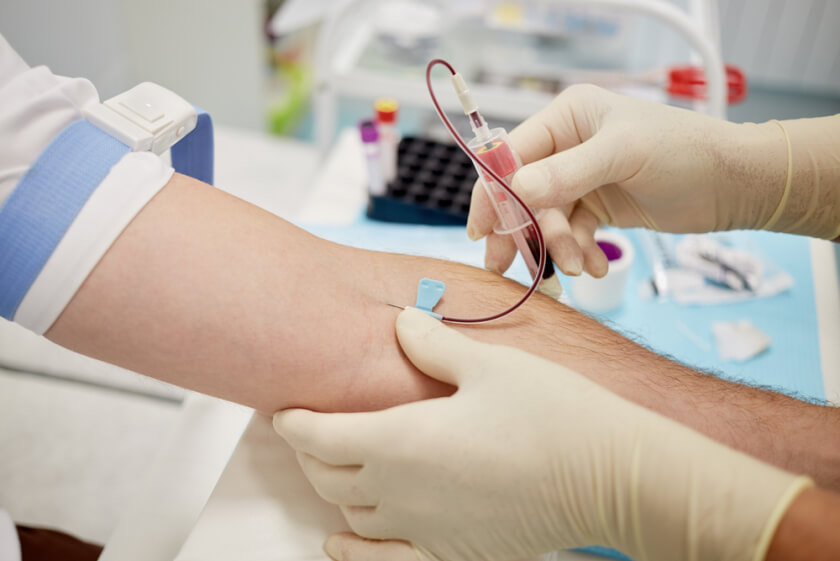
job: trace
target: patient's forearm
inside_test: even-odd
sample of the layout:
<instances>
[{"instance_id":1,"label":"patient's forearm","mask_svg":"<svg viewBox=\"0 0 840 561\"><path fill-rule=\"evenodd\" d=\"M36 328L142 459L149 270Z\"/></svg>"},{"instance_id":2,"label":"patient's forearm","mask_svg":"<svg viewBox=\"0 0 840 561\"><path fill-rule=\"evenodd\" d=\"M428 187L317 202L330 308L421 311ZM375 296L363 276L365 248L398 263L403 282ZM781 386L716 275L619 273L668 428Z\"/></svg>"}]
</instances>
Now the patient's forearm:
<instances>
[{"instance_id":1,"label":"patient's forearm","mask_svg":"<svg viewBox=\"0 0 840 561\"><path fill-rule=\"evenodd\" d=\"M444 280L449 287L438 309L454 315L473 316L504 308L523 294L523 287L489 272L449 262L353 249L321 240L260 209L188 177L176 175L120 235L46 336L69 348L172 383L256 407L266 413L296 405L321 410L352 410L380 408L411 400L450 393L451 389L420 374L404 357L394 335L394 322L399 310L385 303L413 304L418 280L425 276ZM534 298L515 315L471 330L490 341L506 343L592 371L611 368L583 337L571 336L582 320L607 334L612 332L544 298Z\"/></svg>"},{"instance_id":2,"label":"patient's forearm","mask_svg":"<svg viewBox=\"0 0 840 561\"><path fill-rule=\"evenodd\" d=\"M385 303L413 304L418 280L425 276L444 280L448 287L438 311L468 317L502 309L522 295L523 287L486 271L444 261L354 249L321 240L266 212L190 178L176 175L132 222L94 270L46 336L64 346L147 375L271 412L296 405L325 411L371 409L450 392L450 388L420 374L403 356L393 332L398 310ZM598 332L617 341L610 344L649 354L601 326L545 298L535 297L515 314L497 322L472 328L473 334L490 341L514 345L594 374L616 368L599 352ZM595 331L588 335L575 332L589 323Z\"/></svg>"},{"instance_id":3,"label":"patient's forearm","mask_svg":"<svg viewBox=\"0 0 840 561\"><path fill-rule=\"evenodd\" d=\"M179 175L136 217L94 270L47 336L69 348L179 385L249 405L268 413L294 405L326 411L371 409L448 393L450 389L418 373L402 354L394 336L394 321L399 311L385 303L413 304L418 280L425 276L445 281L448 289L437 311L470 317L506 307L523 293L523 287L485 271L443 261L357 250L322 241L270 214L194 180ZM494 323L464 328L477 338L518 347L566 365L626 397L672 417L715 438L784 467L809 473L825 484L837 484L825 474L837 474L836 458L831 457L840 427L835 410L808 405L792 399L711 378L662 358L590 319L538 294L516 313Z\"/></svg>"},{"instance_id":4,"label":"patient's forearm","mask_svg":"<svg viewBox=\"0 0 840 561\"><path fill-rule=\"evenodd\" d=\"M267 413L296 404L323 410L373 408L442 393L447 388L412 371L390 344L393 327L374 314L376 288L364 275L372 264L354 259L356 252L319 239L258 208L186 176L175 174L166 187L137 215L98 264L46 336L57 343L77 351L185 387L255 407ZM382 353L395 357L384 373L373 369Z\"/></svg>"},{"instance_id":5,"label":"patient's forearm","mask_svg":"<svg viewBox=\"0 0 840 561\"><path fill-rule=\"evenodd\" d=\"M618 367L611 373L598 372L591 378L620 395L689 426L723 443L790 471L810 475L822 486L836 491L840 490L840 409L807 403L785 395L723 380L674 363L670 368L655 365L666 358L649 358L651 367L645 368L646 359L632 360L626 368Z\"/></svg>"}]
</instances>

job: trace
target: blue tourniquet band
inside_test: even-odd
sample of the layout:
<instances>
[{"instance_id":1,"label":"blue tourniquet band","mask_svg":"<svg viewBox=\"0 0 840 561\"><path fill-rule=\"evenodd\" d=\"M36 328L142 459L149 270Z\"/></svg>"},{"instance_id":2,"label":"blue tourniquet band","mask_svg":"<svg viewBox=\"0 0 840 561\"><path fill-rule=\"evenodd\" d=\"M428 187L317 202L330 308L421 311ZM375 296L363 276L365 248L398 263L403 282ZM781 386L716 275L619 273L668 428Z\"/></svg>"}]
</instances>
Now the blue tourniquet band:
<instances>
[{"instance_id":1,"label":"blue tourniquet band","mask_svg":"<svg viewBox=\"0 0 840 561\"><path fill-rule=\"evenodd\" d=\"M12 319L21 301L71 224L93 192L123 155L130 151L129 147L84 120L73 123L63 130L44 151L30 168L0 210L0 315L7 319Z\"/></svg>"},{"instance_id":2,"label":"blue tourniquet band","mask_svg":"<svg viewBox=\"0 0 840 561\"><path fill-rule=\"evenodd\" d=\"M196 107L198 120L195 129L183 139L171 147L171 154L172 164L176 171L182 174L187 175L211 185L213 184L214 140L211 117L208 113Z\"/></svg>"},{"instance_id":3,"label":"blue tourniquet band","mask_svg":"<svg viewBox=\"0 0 840 561\"><path fill-rule=\"evenodd\" d=\"M86 120L80 120L72 123L59 134L41 154L0 208L0 316L12 320L24 297L59 243L89 198L113 167L131 149ZM172 148L173 167L180 172L212 184L213 178L213 149L212 126L208 113L198 110L198 123L193 131Z\"/></svg>"}]
</instances>

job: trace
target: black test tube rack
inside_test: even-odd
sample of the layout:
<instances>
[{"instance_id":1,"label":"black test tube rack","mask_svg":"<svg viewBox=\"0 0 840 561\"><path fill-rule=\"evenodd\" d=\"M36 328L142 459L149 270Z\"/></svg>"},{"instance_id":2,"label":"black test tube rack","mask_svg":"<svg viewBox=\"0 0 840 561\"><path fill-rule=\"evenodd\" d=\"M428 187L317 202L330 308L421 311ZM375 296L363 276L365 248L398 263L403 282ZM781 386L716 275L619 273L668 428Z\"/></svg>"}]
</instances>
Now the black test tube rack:
<instances>
[{"instance_id":1,"label":"black test tube rack","mask_svg":"<svg viewBox=\"0 0 840 561\"><path fill-rule=\"evenodd\" d=\"M465 225L469 211L470 199L473 186L478 176L469 157L456 145L443 143L423 138L407 136L399 142L397 158L397 176L394 181L386 185L386 193L380 196L370 195L366 215L371 219L389 222L434 225Z\"/></svg>"}]
</instances>

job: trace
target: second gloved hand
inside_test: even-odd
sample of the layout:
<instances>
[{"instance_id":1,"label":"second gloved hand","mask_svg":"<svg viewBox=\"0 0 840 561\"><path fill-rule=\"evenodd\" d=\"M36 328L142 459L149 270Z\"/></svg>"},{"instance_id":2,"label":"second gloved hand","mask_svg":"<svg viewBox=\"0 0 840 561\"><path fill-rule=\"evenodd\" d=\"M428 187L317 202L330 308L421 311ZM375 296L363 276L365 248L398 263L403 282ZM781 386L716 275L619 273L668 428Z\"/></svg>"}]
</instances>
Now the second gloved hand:
<instances>
[{"instance_id":1,"label":"second gloved hand","mask_svg":"<svg viewBox=\"0 0 840 561\"><path fill-rule=\"evenodd\" d=\"M566 89L554 101L512 131L509 139L525 165L515 174L512 187L529 206L543 212L540 221L550 254L563 273L575 275L585 270L597 278L607 272L607 260L593 239L599 223L622 227L641 227L677 233L764 228L782 198L787 170L785 136L778 123L736 124L683 109L624 96L590 85L579 85ZM472 240L487 236L486 268L503 273L512 262L516 250L509 237L492 233L496 217L483 188L474 189L467 229Z\"/></svg>"},{"instance_id":2,"label":"second gloved hand","mask_svg":"<svg viewBox=\"0 0 840 561\"><path fill-rule=\"evenodd\" d=\"M412 363L429 375L458 387L454 395L369 413L325 414L293 409L275 414L274 427L296 450L304 471L322 498L341 507L354 533L330 537L325 547L331 557L345 561L508 561L558 549L599 544L615 547L640 560L752 561L762 559L778 518L794 495L809 482L725 447L659 415L624 400L566 368L515 349L476 342L413 309L401 313L396 324L399 341Z\"/></svg>"}]
</instances>

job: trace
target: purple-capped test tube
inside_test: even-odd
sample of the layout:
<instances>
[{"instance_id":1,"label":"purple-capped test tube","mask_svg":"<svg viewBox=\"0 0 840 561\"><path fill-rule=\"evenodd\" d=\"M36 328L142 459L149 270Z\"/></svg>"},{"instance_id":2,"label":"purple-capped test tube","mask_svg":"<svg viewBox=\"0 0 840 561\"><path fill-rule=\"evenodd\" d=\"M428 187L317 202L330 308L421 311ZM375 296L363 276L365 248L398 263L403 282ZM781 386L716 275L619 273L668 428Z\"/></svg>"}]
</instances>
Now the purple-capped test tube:
<instances>
[{"instance_id":1,"label":"purple-capped test tube","mask_svg":"<svg viewBox=\"0 0 840 561\"><path fill-rule=\"evenodd\" d=\"M381 196L385 194L386 188L381 160L381 153L378 141L379 137L375 122L372 120L364 120L359 123L359 128L364 151L367 163L368 173L369 191L370 195L377 196Z\"/></svg>"}]
</instances>

